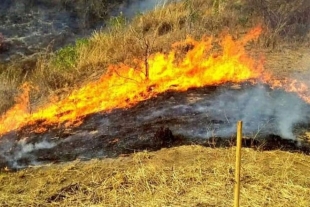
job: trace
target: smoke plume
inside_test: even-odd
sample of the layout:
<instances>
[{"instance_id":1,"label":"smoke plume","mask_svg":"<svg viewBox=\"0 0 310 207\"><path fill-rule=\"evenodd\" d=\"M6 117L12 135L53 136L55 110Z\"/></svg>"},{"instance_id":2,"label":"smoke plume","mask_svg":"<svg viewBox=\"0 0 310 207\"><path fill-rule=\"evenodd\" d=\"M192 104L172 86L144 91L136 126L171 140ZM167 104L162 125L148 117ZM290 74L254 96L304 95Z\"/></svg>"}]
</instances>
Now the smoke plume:
<instances>
[{"instance_id":1,"label":"smoke plume","mask_svg":"<svg viewBox=\"0 0 310 207\"><path fill-rule=\"evenodd\" d=\"M56 144L43 140L39 142L33 143L27 143L26 139L22 139L17 142L18 143L8 142L6 146L2 144L2 147L11 147L0 152L7 152L4 154L0 154L5 158L6 162L10 163L10 166L14 168L19 168L26 167L19 163L18 164L18 160L25 159L33 160L30 163L33 165L41 164L36 161L38 159L32 153L39 150L50 149L56 146ZM7 149L11 149L15 149L8 153Z\"/></svg>"},{"instance_id":2,"label":"smoke plume","mask_svg":"<svg viewBox=\"0 0 310 207\"><path fill-rule=\"evenodd\" d=\"M189 98L188 103L163 108L148 114L141 115L141 120L148 121L163 117L169 117L169 119L174 119L187 120L180 126L171 128L179 134L189 137L209 138L213 136L222 137L230 137L235 134L236 128L236 122L241 119L244 123L244 132L245 136L254 137L272 134L278 135L287 139L294 139L297 137L293 134L295 125L306 123L309 119L308 115L309 110L309 106L294 93L288 93L282 90L272 90L268 87L261 85L245 89L226 89L225 87L218 90L215 97L201 97Z\"/></svg>"},{"instance_id":3,"label":"smoke plume","mask_svg":"<svg viewBox=\"0 0 310 207\"><path fill-rule=\"evenodd\" d=\"M174 2L178 2L180 0L131 0L133 1L128 1L123 3L121 7L113 14L117 14L121 12L128 18L130 19L134 17L137 14L146 12L155 8L159 8L164 6L167 4Z\"/></svg>"}]
</instances>

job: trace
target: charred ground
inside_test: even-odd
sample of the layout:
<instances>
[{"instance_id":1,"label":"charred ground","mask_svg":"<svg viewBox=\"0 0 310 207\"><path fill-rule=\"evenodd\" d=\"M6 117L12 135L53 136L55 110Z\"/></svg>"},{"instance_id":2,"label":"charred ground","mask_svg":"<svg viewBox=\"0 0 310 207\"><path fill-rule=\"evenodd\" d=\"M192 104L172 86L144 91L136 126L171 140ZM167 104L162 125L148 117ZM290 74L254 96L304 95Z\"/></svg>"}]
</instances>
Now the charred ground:
<instances>
[{"instance_id":1,"label":"charred ground","mask_svg":"<svg viewBox=\"0 0 310 207\"><path fill-rule=\"evenodd\" d=\"M228 84L224 86L193 89L186 92L167 92L149 100L144 101L129 109L116 109L110 112L90 115L84 118L84 123L78 127L66 128L61 124L57 126L46 126L49 130L43 133L30 132L38 125L42 125L43 121L2 136L0 143L0 165L7 168L0 171L0 206L7 206L154 206L230 206L233 199L233 175L235 158L234 147L224 147L234 145L234 132L227 136L211 136L213 129L229 126L235 130L235 119L231 119L227 110L212 116L206 110L198 112L187 108L172 110L170 114L149 116L156 110L180 103L192 104L196 97L213 100L219 90L224 89L236 94L256 88L246 84L237 89ZM144 57L143 38L154 42L152 52L167 52L171 43L183 39L187 35L200 38L204 34L217 36L224 30L228 30L238 37L246 30L261 23L264 28L264 33L257 44L251 45L248 49L255 53L264 53L266 58L265 68L280 77L307 77L309 66L309 0L289 1L218 1L192 0L154 11L135 19L132 23L118 24L108 30L95 33L89 43L73 49L79 54L72 67L54 66L54 55L45 54L33 63L36 66L25 74L21 65L1 66L1 99L0 108L2 112L11 107L21 85L27 81L34 82L40 92L32 95L31 106L35 108L49 95L66 95L75 88L90 80L98 78L105 70L108 65L120 62L131 63L134 57ZM295 102L286 105L281 112L290 111L296 103L301 103L303 111L298 113L303 119L290 124L295 139L289 139L281 133L274 123L274 116L268 116L263 125L252 122L257 128L251 133L246 132L244 146L250 146L260 150L244 149L242 153L242 173L241 204L248 206L310 206L309 159L309 149L306 141L309 137L309 106L293 94ZM292 98L292 94L264 86L270 94L279 94ZM186 123L191 123L193 136L180 133L177 129L186 129ZM18 168L44 163L52 164L47 166L30 167L10 173L10 168ZM249 103L243 102L238 110L242 111ZM253 129L253 125L245 124L244 129ZM95 157L107 159L83 161ZM161 149L154 152L141 151L145 149L150 150ZM261 152L261 150L282 149L287 151L274 150ZM295 114L284 113L285 117L290 117ZM257 130L258 126L263 126L263 130ZM304 153L291 153L286 151L302 152ZM197 143L208 147L196 146ZM227 104L227 109L234 108ZM115 17L116 22L122 18ZM257 106L251 105L255 111ZM262 101L258 99L254 103Z\"/></svg>"},{"instance_id":2,"label":"charred ground","mask_svg":"<svg viewBox=\"0 0 310 207\"><path fill-rule=\"evenodd\" d=\"M293 94L280 90L273 90L266 85L254 85L250 83L245 83L241 85L229 84L217 86L190 89L184 92L179 92L171 90L126 109L116 109L112 111L93 114L83 117L83 122L80 126L65 128L64 123L57 126L43 126L48 130L44 132L34 132L36 128L42 126L43 120L3 136L0 141L1 153L1 167L19 168L33 165L69 161L80 159L88 160L94 158L116 157L120 155L146 150L157 150L161 148L195 144L211 147L230 147L235 145L234 133L236 120L240 118L246 120L244 126L245 138L243 143L244 147L249 147L261 150L272 150L277 149L302 152L309 154L310 146L307 140L302 138L303 133L309 130L310 117L306 115L301 119L290 123L285 127L292 127L295 137L282 137L282 129L278 128L279 123L286 120L278 120L285 111L273 111L281 106L290 106L292 99L299 101L302 106L297 112L292 109L291 113L297 113L301 110L305 112L310 110L309 106ZM258 104L263 96L257 96L257 91L271 97L270 101L276 102L280 105L270 105L263 109ZM251 114L249 110L249 104L254 104L253 110L258 112ZM246 109L246 116L241 112ZM269 110L273 112L264 113Z\"/></svg>"}]
</instances>

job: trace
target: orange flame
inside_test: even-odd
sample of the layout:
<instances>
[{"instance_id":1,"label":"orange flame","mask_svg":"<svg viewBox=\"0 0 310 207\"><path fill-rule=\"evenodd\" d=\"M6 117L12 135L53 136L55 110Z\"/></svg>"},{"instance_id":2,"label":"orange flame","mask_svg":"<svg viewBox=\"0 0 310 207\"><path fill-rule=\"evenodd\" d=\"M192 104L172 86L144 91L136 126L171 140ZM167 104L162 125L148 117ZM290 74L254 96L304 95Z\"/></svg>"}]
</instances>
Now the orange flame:
<instances>
[{"instance_id":1,"label":"orange flame","mask_svg":"<svg viewBox=\"0 0 310 207\"><path fill-rule=\"evenodd\" d=\"M67 126L74 124L80 124L83 117L89 114L102 111L107 111L117 108L124 108L132 106L138 102L155 96L170 89L184 91L192 87L200 87L210 85L216 85L228 82L233 82L237 83L262 77L263 66L261 62L251 59L246 53L244 47L249 41L257 39L262 30L258 27L250 31L243 39L234 41L231 36L227 35L221 41L222 52L217 54L211 54L213 38L204 38L200 41L196 41L191 38L187 38L184 42L174 43L172 51L167 54L156 53L148 58L149 78L145 74L146 67L144 61L138 61L138 68L133 68L122 64L110 66L107 71L98 81L92 82L75 91L67 98L58 102L49 105L33 113L28 110L29 101L27 97L30 89L28 85L24 85L24 92L19 99L17 104L3 115L0 119L0 135L8 132L12 130L16 130L28 124L41 120L44 125L54 125L60 123L66 123ZM191 46L191 48L182 59L175 58L179 46ZM36 131L40 132L46 130L38 127ZM265 80L272 80L266 76Z\"/></svg>"},{"instance_id":2,"label":"orange flame","mask_svg":"<svg viewBox=\"0 0 310 207\"><path fill-rule=\"evenodd\" d=\"M283 78L285 79L279 80L271 78L267 78L269 79L265 79L266 84L267 83L274 89L278 88L283 89L288 92L290 92L298 94L299 97L309 104L310 104L310 94L309 90L308 85L302 82L295 79Z\"/></svg>"}]
</instances>

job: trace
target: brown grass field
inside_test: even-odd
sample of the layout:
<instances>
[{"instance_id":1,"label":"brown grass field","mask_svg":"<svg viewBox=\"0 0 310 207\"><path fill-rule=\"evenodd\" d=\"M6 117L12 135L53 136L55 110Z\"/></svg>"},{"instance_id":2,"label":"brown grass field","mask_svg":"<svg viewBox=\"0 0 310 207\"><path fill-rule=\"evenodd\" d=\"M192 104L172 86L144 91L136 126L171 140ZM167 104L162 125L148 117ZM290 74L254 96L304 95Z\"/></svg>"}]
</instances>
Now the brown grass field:
<instances>
[{"instance_id":1,"label":"brown grass field","mask_svg":"<svg viewBox=\"0 0 310 207\"><path fill-rule=\"evenodd\" d=\"M89 81L98 79L105 71L108 65L122 62L131 65L134 58L143 59L147 48L151 53L160 52L168 52L172 43L184 39L188 35L198 39L204 35L217 37L225 31L237 38L253 27L259 25L263 26L263 33L258 41L247 48L252 55L263 54L266 60L265 68L281 77L299 74L308 74L310 62L310 14L310 1L306 0L287 1L255 0L185 0L165 7L161 7L142 15L138 15L129 23L122 15L109 20L110 26L104 30L95 32L85 43L77 44L74 48L75 58L71 61L69 52L59 59L59 52L44 52L37 57L34 68L24 71L22 66L27 63L27 59L0 65L0 114L13 105L23 83L30 82L35 89L31 94L30 106L35 108L47 102L46 96L56 95L61 98L66 96L74 89ZM14 172L3 169L0 173L0 206L170 206L233 206L235 148L207 148L200 146L182 146L177 148L163 149L156 152L141 152L114 159L91 160L32 167ZM280 151L257 151L250 149L242 149L241 187L241 206L280 206L305 207L310 205L310 180L309 176L310 162L309 156L299 153L292 153Z\"/></svg>"},{"instance_id":2,"label":"brown grass field","mask_svg":"<svg viewBox=\"0 0 310 207\"><path fill-rule=\"evenodd\" d=\"M29 168L16 172L4 172L0 174L0 206L7 206L224 206L233 206L233 199L235 156L235 148L207 148L200 146L183 146L175 148L165 149L154 152L141 152L133 154L128 157L120 157L116 159L91 160ZM310 205L310 180L308 176L310 164L309 157L303 154L278 151L261 152L250 149L242 149L241 187L240 206L277 206L282 207L286 206L303 207Z\"/></svg>"}]
</instances>

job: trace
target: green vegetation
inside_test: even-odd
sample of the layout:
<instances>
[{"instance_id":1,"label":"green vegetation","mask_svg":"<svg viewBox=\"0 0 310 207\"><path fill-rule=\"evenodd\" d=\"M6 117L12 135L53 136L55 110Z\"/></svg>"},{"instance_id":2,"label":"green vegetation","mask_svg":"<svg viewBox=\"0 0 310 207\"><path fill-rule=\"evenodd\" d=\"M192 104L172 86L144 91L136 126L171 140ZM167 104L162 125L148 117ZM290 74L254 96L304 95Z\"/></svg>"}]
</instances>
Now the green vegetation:
<instances>
[{"instance_id":1,"label":"green vegetation","mask_svg":"<svg viewBox=\"0 0 310 207\"><path fill-rule=\"evenodd\" d=\"M75 45L69 45L57 51L54 58L52 58L52 65L60 69L66 70L69 69L75 68L77 65L78 58L79 56L79 52L81 48L82 47L86 47L89 41L87 40L89 39L77 39Z\"/></svg>"},{"instance_id":2,"label":"green vegetation","mask_svg":"<svg viewBox=\"0 0 310 207\"><path fill-rule=\"evenodd\" d=\"M198 146L184 146L175 148L165 149L155 152L141 152L125 157L114 159L109 159L85 161L77 161L70 163L30 168L16 172L0 172L0 206L118 206L122 207L131 206L176 206L233 206L234 171L235 161L235 149L215 149ZM260 152L249 149L243 149L242 153L241 188L241 206L265 206L280 207L287 206L302 207L310 205L310 179L308 179L308 170L310 166L309 157L301 154L278 151L268 152Z\"/></svg>"},{"instance_id":3,"label":"green vegetation","mask_svg":"<svg viewBox=\"0 0 310 207\"><path fill-rule=\"evenodd\" d=\"M118 16L112 17L108 20L108 24L107 22L108 27L113 28L119 29L120 28L125 27L128 22L127 18L122 14L124 13L120 13Z\"/></svg>"}]
</instances>

